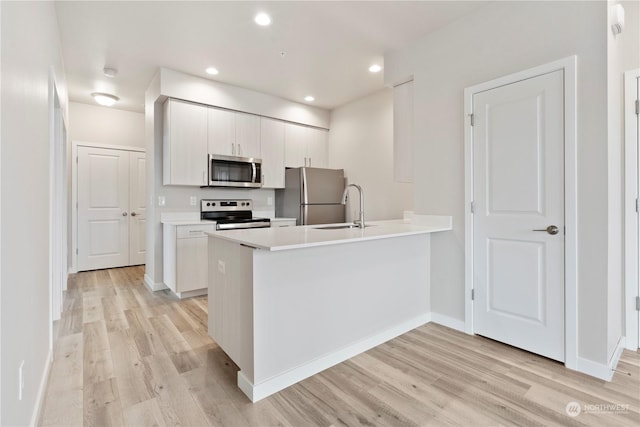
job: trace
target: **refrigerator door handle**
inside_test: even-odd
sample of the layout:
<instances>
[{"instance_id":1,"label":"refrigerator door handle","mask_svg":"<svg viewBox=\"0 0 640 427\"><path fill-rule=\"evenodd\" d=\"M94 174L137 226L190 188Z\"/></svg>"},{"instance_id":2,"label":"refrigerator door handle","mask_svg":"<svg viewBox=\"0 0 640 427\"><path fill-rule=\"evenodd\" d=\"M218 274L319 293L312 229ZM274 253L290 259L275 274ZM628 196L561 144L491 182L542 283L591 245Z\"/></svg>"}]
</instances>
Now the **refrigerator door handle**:
<instances>
[{"instance_id":1,"label":"refrigerator door handle","mask_svg":"<svg viewBox=\"0 0 640 427\"><path fill-rule=\"evenodd\" d=\"M307 204L309 203L308 196L308 189L306 184L307 182L307 173L306 168L302 168L300 169L301 177L301 200L302 204Z\"/></svg>"}]
</instances>

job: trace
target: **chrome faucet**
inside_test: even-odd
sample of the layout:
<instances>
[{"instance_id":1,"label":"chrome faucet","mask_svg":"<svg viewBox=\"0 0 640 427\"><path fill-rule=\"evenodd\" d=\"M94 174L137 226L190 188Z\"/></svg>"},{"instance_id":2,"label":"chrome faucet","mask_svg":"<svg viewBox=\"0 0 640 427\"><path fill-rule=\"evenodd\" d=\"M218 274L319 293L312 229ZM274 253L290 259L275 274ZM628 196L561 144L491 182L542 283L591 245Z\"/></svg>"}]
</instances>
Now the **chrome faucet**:
<instances>
[{"instance_id":1,"label":"chrome faucet","mask_svg":"<svg viewBox=\"0 0 640 427\"><path fill-rule=\"evenodd\" d=\"M360 208L359 221L355 221L357 222L359 227L363 229L365 228L364 209L364 199L362 187L357 184L350 184L346 186L342 196L341 204L346 205L347 195L349 187L354 187L358 190L359 194L359 200Z\"/></svg>"}]
</instances>

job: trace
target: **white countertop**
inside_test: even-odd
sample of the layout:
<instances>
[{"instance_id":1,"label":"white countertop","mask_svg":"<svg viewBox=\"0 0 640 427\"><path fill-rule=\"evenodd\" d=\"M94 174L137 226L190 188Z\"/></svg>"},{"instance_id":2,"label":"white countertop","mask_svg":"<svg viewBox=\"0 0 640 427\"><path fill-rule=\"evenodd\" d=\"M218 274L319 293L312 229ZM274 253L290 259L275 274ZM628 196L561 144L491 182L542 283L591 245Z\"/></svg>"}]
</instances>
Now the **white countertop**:
<instances>
[{"instance_id":1,"label":"white countertop","mask_svg":"<svg viewBox=\"0 0 640 427\"><path fill-rule=\"evenodd\" d=\"M210 220L192 219L194 220L185 219L181 220L177 219L175 220L161 220L161 223L164 224L177 226L190 225L215 225L217 221Z\"/></svg>"},{"instance_id":2,"label":"white countertop","mask_svg":"<svg viewBox=\"0 0 640 427\"><path fill-rule=\"evenodd\" d=\"M232 230L208 233L212 237L218 238L264 250L277 251L347 243L431 233L452 230L450 223L444 224L440 221L435 221L431 225L423 221L420 225L409 223L403 220L393 220L391 221L372 221L367 223L367 227L363 230L359 228L343 229L317 229L321 227L327 227L333 224L277 228L248 229Z\"/></svg>"}]
</instances>

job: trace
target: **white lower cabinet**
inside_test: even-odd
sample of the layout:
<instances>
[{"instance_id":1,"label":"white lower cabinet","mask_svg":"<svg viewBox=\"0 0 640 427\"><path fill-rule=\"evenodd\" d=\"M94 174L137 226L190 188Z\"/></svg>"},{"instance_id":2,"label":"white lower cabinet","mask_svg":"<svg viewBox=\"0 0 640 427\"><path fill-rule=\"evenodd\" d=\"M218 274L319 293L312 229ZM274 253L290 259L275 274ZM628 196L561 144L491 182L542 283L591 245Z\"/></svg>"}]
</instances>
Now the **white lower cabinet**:
<instances>
[{"instance_id":1,"label":"white lower cabinet","mask_svg":"<svg viewBox=\"0 0 640 427\"><path fill-rule=\"evenodd\" d=\"M181 225L163 224L163 246L164 250L163 259L164 284L180 298L206 294L208 286L208 237L206 233L215 231L215 224L189 225Z\"/></svg>"}]
</instances>

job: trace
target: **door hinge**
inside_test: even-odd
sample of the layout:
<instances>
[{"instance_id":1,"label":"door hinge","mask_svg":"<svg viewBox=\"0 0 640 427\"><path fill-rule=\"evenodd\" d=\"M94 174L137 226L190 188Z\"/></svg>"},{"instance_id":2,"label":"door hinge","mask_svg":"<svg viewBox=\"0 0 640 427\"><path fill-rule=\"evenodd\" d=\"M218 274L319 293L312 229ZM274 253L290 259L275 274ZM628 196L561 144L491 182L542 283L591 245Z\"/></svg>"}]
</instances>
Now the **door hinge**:
<instances>
[{"instance_id":1,"label":"door hinge","mask_svg":"<svg viewBox=\"0 0 640 427\"><path fill-rule=\"evenodd\" d=\"M636 311L640 311L640 296L636 296Z\"/></svg>"},{"instance_id":2,"label":"door hinge","mask_svg":"<svg viewBox=\"0 0 640 427\"><path fill-rule=\"evenodd\" d=\"M473 214L475 214L475 201L471 201L470 204L470 212Z\"/></svg>"},{"instance_id":3,"label":"door hinge","mask_svg":"<svg viewBox=\"0 0 640 427\"><path fill-rule=\"evenodd\" d=\"M471 300L474 300L474 295L475 297L474 293L474 289L471 289Z\"/></svg>"},{"instance_id":4,"label":"door hinge","mask_svg":"<svg viewBox=\"0 0 640 427\"><path fill-rule=\"evenodd\" d=\"M640 115L640 100L636 100L635 103L635 113L636 115Z\"/></svg>"},{"instance_id":5,"label":"door hinge","mask_svg":"<svg viewBox=\"0 0 640 427\"><path fill-rule=\"evenodd\" d=\"M470 114L469 117L470 115L470 125L473 126L474 126L474 114Z\"/></svg>"}]
</instances>

